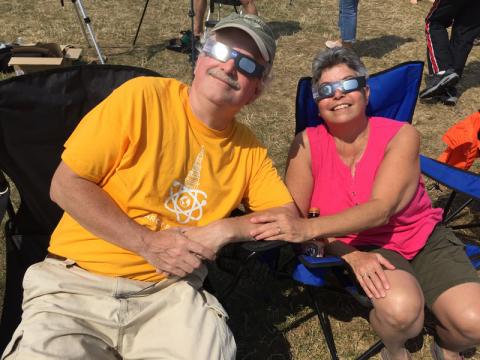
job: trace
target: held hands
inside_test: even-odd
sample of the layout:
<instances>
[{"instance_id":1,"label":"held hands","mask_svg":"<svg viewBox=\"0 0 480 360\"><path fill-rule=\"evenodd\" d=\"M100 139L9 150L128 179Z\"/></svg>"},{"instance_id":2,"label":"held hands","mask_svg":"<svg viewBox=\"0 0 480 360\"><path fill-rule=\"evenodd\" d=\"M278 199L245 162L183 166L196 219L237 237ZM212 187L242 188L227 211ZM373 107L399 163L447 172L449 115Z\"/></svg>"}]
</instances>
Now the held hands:
<instances>
[{"instance_id":1,"label":"held hands","mask_svg":"<svg viewBox=\"0 0 480 360\"><path fill-rule=\"evenodd\" d=\"M385 274L384 268L390 270L394 270L396 267L381 255L376 253L372 253L357 251L355 251L343 256L343 258L351 267L359 283L369 298L382 298L386 296L386 291L391 287Z\"/></svg>"},{"instance_id":2,"label":"held hands","mask_svg":"<svg viewBox=\"0 0 480 360\"><path fill-rule=\"evenodd\" d=\"M229 219L222 219L222 220L214 222L206 226L194 227L185 227L180 230L185 236L194 241L196 240L200 242L209 249L216 253L225 245L229 243L235 231L234 226Z\"/></svg>"},{"instance_id":3,"label":"held hands","mask_svg":"<svg viewBox=\"0 0 480 360\"><path fill-rule=\"evenodd\" d=\"M281 240L298 243L303 242L312 238L307 233L308 220L291 214L289 211L284 211L278 210L274 212L269 212L255 216L250 219L251 223L260 225L250 232L250 235L257 240Z\"/></svg>"},{"instance_id":4,"label":"held hands","mask_svg":"<svg viewBox=\"0 0 480 360\"><path fill-rule=\"evenodd\" d=\"M143 239L143 246L138 253L144 258L161 273L168 275L172 274L180 277L184 277L200 267L202 260L212 260L216 257L214 251L196 242L191 240L182 233L180 228L173 228L156 232L149 231L144 234Z\"/></svg>"}]
</instances>

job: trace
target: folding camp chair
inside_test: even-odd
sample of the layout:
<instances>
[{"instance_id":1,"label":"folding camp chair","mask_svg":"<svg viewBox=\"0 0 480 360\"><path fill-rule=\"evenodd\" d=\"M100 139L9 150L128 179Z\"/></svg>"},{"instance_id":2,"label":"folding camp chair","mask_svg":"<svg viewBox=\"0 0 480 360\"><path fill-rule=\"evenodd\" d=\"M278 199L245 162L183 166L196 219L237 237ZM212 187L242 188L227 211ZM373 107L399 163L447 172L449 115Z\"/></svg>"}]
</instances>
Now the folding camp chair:
<instances>
[{"instance_id":1,"label":"folding camp chair","mask_svg":"<svg viewBox=\"0 0 480 360\"><path fill-rule=\"evenodd\" d=\"M2 353L21 317L22 279L25 271L31 264L43 260L46 255L49 238L62 213L61 209L51 201L49 195L50 181L59 162L64 143L79 121L87 112L106 97L117 87L129 79L139 76L160 76L151 70L127 66L113 65L89 65L54 69L8 79L0 82L0 221L8 213L8 218L4 231L6 242L6 283L5 298L0 326L0 353ZM21 202L16 212L9 197L10 189L2 173L5 173L17 187Z\"/></svg>"},{"instance_id":2,"label":"folding camp chair","mask_svg":"<svg viewBox=\"0 0 480 360\"><path fill-rule=\"evenodd\" d=\"M423 62L414 61L404 63L373 75L367 80L370 88L370 96L367 111L368 116L380 116L406 122L411 122L415 107L423 70ZM293 278L306 286L312 298L315 310L319 319L326 341L332 359L338 359L335 343L329 320L328 315L322 308L320 301L313 296L310 287L329 287L333 285L331 278L335 279L336 288L351 295L365 306L371 306L370 302L358 289L353 275L344 275L349 270L341 258L328 256L324 258L318 258L300 255L298 265L293 272ZM480 199L480 175L465 172L428 158L421 156L421 166L422 172L436 180L440 177L442 183L477 199ZM323 122L318 115L318 109L311 92L311 77L300 79L297 90L296 107L296 129L297 133L310 126L315 126ZM480 252L480 246L470 245L465 248L476 268L480 266L479 256ZM380 351L384 344L379 341L358 357L358 359L367 359ZM452 175L456 180L450 180Z\"/></svg>"}]
</instances>

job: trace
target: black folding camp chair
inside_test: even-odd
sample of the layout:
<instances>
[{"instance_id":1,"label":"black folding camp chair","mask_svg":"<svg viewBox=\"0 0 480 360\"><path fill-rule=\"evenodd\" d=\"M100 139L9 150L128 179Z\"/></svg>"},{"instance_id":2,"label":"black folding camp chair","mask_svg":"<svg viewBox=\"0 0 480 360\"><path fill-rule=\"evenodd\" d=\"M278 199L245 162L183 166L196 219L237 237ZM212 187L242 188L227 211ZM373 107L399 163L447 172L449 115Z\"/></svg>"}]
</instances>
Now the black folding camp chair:
<instances>
[{"instance_id":1,"label":"black folding camp chair","mask_svg":"<svg viewBox=\"0 0 480 360\"><path fill-rule=\"evenodd\" d=\"M423 62L414 61L400 64L394 67L370 76L368 83L370 90L369 104L366 111L369 116L380 116L406 122L411 122L413 115L423 71ZM293 272L293 278L302 284L306 285L313 302L313 306L319 319L327 344L332 359L338 359L334 338L327 313L322 306L321 299L316 298L311 288L322 287L338 290L353 297L364 306L371 307L370 301L358 288L355 279L342 259L338 257L328 256L324 258L318 258L300 255L298 265ZM420 160L422 173L452 189L462 193L474 199L480 199L480 175L470 173L457 169L421 155ZM318 115L318 110L311 91L311 77L301 78L298 84L296 103L296 129L297 133L309 126L315 126L323 122ZM480 245L474 243L466 245L465 249L475 268L480 269ZM367 359L379 352L384 345L380 340L373 345L357 359Z\"/></svg>"},{"instance_id":2,"label":"black folding camp chair","mask_svg":"<svg viewBox=\"0 0 480 360\"><path fill-rule=\"evenodd\" d=\"M6 242L6 282L5 297L0 327L0 353L2 353L21 317L22 289L22 281L25 271L31 264L43 260L46 255L50 235L59 220L62 213L61 209L51 201L49 195L50 181L59 162L64 143L79 121L86 113L107 96L117 87L129 79L139 76L159 76L159 74L146 69L117 65L88 65L49 70L11 78L0 82L0 221L7 212L7 221L4 230ZM20 201L18 208L13 207L9 185L2 174L7 175L18 190Z\"/></svg>"}]
</instances>

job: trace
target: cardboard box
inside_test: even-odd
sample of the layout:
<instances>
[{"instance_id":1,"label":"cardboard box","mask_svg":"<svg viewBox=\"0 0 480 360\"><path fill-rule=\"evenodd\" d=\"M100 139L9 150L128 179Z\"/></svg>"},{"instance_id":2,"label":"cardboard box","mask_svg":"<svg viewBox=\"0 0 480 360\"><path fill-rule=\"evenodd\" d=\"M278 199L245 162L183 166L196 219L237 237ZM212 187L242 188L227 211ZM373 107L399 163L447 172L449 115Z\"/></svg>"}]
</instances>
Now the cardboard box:
<instances>
[{"instance_id":1,"label":"cardboard box","mask_svg":"<svg viewBox=\"0 0 480 360\"><path fill-rule=\"evenodd\" d=\"M36 57L28 56L31 47L23 47L18 54L23 56L13 56L8 63L9 66L13 66L15 71L16 75L21 75L32 72L62 66L66 66L71 65L74 61L79 59L81 55L82 49L69 46L53 44L37 44L35 48L41 47L47 50L45 51L54 56L42 57Z\"/></svg>"}]
</instances>

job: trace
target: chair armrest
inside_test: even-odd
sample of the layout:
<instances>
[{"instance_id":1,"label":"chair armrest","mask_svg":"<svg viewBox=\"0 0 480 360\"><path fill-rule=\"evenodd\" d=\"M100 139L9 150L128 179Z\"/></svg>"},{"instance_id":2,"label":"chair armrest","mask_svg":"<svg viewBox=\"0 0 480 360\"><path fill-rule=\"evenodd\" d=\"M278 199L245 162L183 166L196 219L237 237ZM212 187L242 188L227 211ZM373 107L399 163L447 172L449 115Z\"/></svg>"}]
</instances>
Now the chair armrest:
<instances>
[{"instance_id":1,"label":"chair armrest","mask_svg":"<svg viewBox=\"0 0 480 360\"><path fill-rule=\"evenodd\" d=\"M267 251L281 247L287 245L288 243L284 241L276 240L274 241L252 241L241 243L242 248L251 252L262 252Z\"/></svg>"},{"instance_id":2,"label":"chair armrest","mask_svg":"<svg viewBox=\"0 0 480 360\"><path fill-rule=\"evenodd\" d=\"M451 189L464 194L475 199L480 200L480 175L475 173L456 168L452 166L427 157L420 154L420 164L422 173L430 178Z\"/></svg>"},{"instance_id":3,"label":"chair armrest","mask_svg":"<svg viewBox=\"0 0 480 360\"><path fill-rule=\"evenodd\" d=\"M342 267L346 266L345 261L341 258L336 256L314 257L306 255L300 255L298 258L303 265L308 268L315 268L338 267Z\"/></svg>"}]
</instances>

